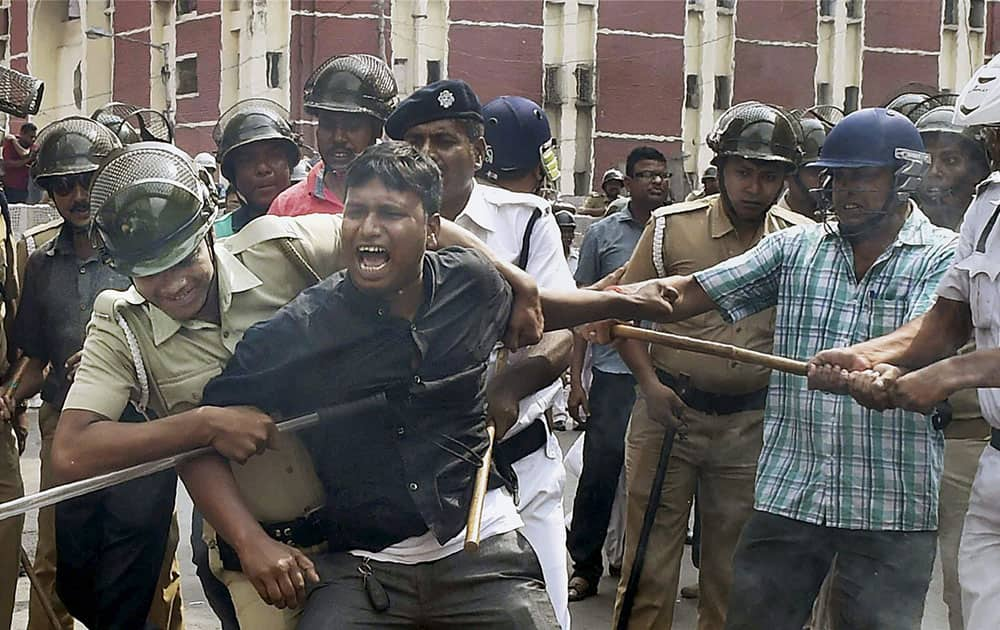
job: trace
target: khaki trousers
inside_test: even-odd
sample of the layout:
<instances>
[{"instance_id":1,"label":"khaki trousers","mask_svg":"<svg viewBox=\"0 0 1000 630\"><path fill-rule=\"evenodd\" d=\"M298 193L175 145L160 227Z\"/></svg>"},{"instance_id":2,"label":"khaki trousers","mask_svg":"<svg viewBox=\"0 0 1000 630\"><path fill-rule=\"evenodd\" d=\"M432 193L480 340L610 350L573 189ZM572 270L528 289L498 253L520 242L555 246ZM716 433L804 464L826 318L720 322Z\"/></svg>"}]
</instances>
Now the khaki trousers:
<instances>
[{"instance_id":1,"label":"khaki trousers","mask_svg":"<svg viewBox=\"0 0 1000 630\"><path fill-rule=\"evenodd\" d=\"M958 575L958 552L966 514L969 507L969 499L979 460L987 443L983 439L953 438L945 440L945 457L939 497L939 520L938 539L943 581L943 598L948 610L950 630L962 630L965 626L963 619L961 593Z\"/></svg>"},{"instance_id":2,"label":"khaki trousers","mask_svg":"<svg viewBox=\"0 0 1000 630\"><path fill-rule=\"evenodd\" d=\"M206 521L204 525L203 537L208 547L209 565L214 575L226 586L229 591L241 630L295 630L304 609L279 609L263 601L248 577L243 572L226 570L222 565L214 528ZM315 562L316 557L326 552L328 544L324 543L300 550Z\"/></svg>"},{"instance_id":3,"label":"khaki trousers","mask_svg":"<svg viewBox=\"0 0 1000 630\"><path fill-rule=\"evenodd\" d=\"M11 628L19 568L19 554L24 518L21 516L0 521L0 628ZM7 501L24 496L16 438L9 424L0 423L0 501Z\"/></svg>"},{"instance_id":4,"label":"khaki trousers","mask_svg":"<svg viewBox=\"0 0 1000 630\"><path fill-rule=\"evenodd\" d=\"M158 587L152 603L148 619L152 625L163 630L182 630L183 626L181 607L179 567L176 560L176 551L179 535L175 515L171 527ZM55 507L39 509L38 522L38 540L33 568L61 622L61 629L72 630L74 621L61 602L56 592L56 564L57 558L55 534ZM41 465L40 486L43 490L55 485L51 456L52 445L59 417L59 410L44 402L38 413L42 442L40 455ZM32 588L30 597L28 630L61 630L52 628L39 601L37 593Z\"/></svg>"},{"instance_id":5,"label":"khaki trousers","mask_svg":"<svg viewBox=\"0 0 1000 630\"><path fill-rule=\"evenodd\" d=\"M30 594L28 630L72 630L74 626L73 618L67 611L56 593L56 551L55 528L55 507L49 507L38 510L38 537L33 566L39 581L60 622L59 628L53 628L46 614L36 591L32 588ZM41 436L40 469L40 490L55 486L55 482L51 456L53 440L59 418L59 410L44 402L38 411L38 419Z\"/></svg>"},{"instance_id":6,"label":"khaki trousers","mask_svg":"<svg viewBox=\"0 0 1000 630\"><path fill-rule=\"evenodd\" d=\"M670 629L672 623L685 537L694 494L697 487L702 521L699 584L699 630L723 629L732 577L732 557L743 526L752 513L757 462L762 445L762 409L718 416L688 409L685 416L688 426L685 439L678 435L674 441L655 521L649 537L644 571L639 582L630 619L630 627ZM647 417L645 400L640 397L634 409L627 436L625 465L627 489L627 501L624 562L615 605L615 625L618 617L626 583L635 559L637 540L647 505L665 431L662 426Z\"/></svg>"}]
</instances>

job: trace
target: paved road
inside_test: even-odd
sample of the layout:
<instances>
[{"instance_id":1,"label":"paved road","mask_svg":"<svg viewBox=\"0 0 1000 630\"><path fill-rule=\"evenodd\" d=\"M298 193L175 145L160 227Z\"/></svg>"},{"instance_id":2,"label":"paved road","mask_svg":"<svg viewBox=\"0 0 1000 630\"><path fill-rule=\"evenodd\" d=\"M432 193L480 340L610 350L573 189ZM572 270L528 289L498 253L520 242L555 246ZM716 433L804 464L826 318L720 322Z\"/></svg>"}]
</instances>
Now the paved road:
<instances>
[{"instance_id":1,"label":"paved road","mask_svg":"<svg viewBox=\"0 0 1000 630\"><path fill-rule=\"evenodd\" d=\"M191 503L182 486L178 488L177 508L181 531L181 546L180 551L185 622L187 630L215 630L220 627L204 600L203 594L190 560L191 555L189 542ZM574 630L605 630L609 629L616 581L607 576L600 583L599 596L571 605ZM940 571L937 567L930 591L922 630L947 630L946 609L941 602ZM38 489L39 446L37 433L33 431L26 453L22 459L22 468L26 491L32 492ZM697 600L679 600L675 614L674 630L692 630L696 629ZM13 628L21 629L26 628L29 587L26 577L19 581ZM34 552L37 534L34 514L29 514L25 524L24 543L30 557ZM682 568L681 584L690 584L696 581L696 572L692 567L686 550ZM580 435L574 432L560 433L560 439L565 451ZM571 480L566 489L567 510L571 509L572 498L575 493L575 484ZM32 419L33 428L37 426Z\"/></svg>"}]
</instances>

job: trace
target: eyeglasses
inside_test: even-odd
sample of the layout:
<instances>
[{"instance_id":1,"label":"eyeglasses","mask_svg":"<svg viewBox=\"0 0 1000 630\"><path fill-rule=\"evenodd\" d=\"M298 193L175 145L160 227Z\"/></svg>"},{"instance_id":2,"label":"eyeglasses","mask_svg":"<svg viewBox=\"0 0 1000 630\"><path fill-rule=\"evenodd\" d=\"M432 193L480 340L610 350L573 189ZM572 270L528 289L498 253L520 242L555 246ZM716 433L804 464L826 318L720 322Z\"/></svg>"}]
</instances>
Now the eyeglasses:
<instances>
[{"instance_id":1,"label":"eyeglasses","mask_svg":"<svg viewBox=\"0 0 1000 630\"><path fill-rule=\"evenodd\" d=\"M70 194L79 186L86 190L88 189L93 178L93 172L79 174L50 177L47 183L49 188L52 193L61 196Z\"/></svg>"},{"instance_id":2,"label":"eyeglasses","mask_svg":"<svg viewBox=\"0 0 1000 630\"><path fill-rule=\"evenodd\" d=\"M634 174L632 178L641 179L656 180L654 179L667 180L671 176L669 172L659 171L639 171Z\"/></svg>"}]
</instances>

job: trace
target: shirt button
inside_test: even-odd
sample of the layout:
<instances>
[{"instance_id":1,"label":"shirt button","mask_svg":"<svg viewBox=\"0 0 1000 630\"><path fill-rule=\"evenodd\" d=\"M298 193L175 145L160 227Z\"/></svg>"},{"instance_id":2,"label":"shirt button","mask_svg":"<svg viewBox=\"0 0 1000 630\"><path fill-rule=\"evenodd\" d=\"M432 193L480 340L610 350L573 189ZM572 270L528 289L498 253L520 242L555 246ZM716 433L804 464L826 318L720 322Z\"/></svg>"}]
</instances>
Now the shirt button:
<instances>
[{"instance_id":1,"label":"shirt button","mask_svg":"<svg viewBox=\"0 0 1000 630\"><path fill-rule=\"evenodd\" d=\"M413 379L413 383L418 385L421 384L422 380L421 379L419 376L414 376Z\"/></svg>"},{"instance_id":2,"label":"shirt button","mask_svg":"<svg viewBox=\"0 0 1000 630\"><path fill-rule=\"evenodd\" d=\"M404 436L406 431L405 432L405 427L401 426L400 426L398 427L397 428L397 435L400 436Z\"/></svg>"},{"instance_id":3,"label":"shirt button","mask_svg":"<svg viewBox=\"0 0 1000 630\"><path fill-rule=\"evenodd\" d=\"M380 317L384 315L384 309L380 307L380 308L377 309L377 315Z\"/></svg>"},{"instance_id":4,"label":"shirt button","mask_svg":"<svg viewBox=\"0 0 1000 630\"><path fill-rule=\"evenodd\" d=\"M80 308L81 311L86 311L88 307L87 306L86 304L80 304L79 308Z\"/></svg>"},{"instance_id":5,"label":"shirt button","mask_svg":"<svg viewBox=\"0 0 1000 630\"><path fill-rule=\"evenodd\" d=\"M230 335L229 331L223 331L222 336L227 339L231 336Z\"/></svg>"},{"instance_id":6,"label":"shirt button","mask_svg":"<svg viewBox=\"0 0 1000 630\"><path fill-rule=\"evenodd\" d=\"M86 272L86 268L84 267L80 267L79 272L81 274L85 274Z\"/></svg>"},{"instance_id":7,"label":"shirt button","mask_svg":"<svg viewBox=\"0 0 1000 630\"><path fill-rule=\"evenodd\" d=\"M410 482L408 488L409 486L409 490L413 491L417 491L419 489L419 485L415 482Z\"/></svg>"}]
</instances>

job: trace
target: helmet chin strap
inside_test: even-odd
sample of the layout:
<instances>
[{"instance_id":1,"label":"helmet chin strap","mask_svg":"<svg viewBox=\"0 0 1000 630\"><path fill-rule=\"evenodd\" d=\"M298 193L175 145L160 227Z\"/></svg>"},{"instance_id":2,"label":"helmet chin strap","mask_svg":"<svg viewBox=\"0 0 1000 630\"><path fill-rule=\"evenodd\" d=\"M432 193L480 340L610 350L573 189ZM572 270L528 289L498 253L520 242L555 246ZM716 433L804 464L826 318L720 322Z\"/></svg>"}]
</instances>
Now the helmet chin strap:
<instances>
[{"instance_id":1,"label":"helmet chin strap","mask_svg":"<svg viewBox=\"0 0 1000 630\"><path fill-rule=\"evenodd\" d=\"M888 219L895 204L899 202L897 195L897 191L893 190L887 196L881 207L878 211L871 213L869 217L856 226L852 226L846 229L843 223L838 221L838 228L841 236L849 240L865 240L860 236L872 233L876 227Z\"/></svg>"}]
</instances>

